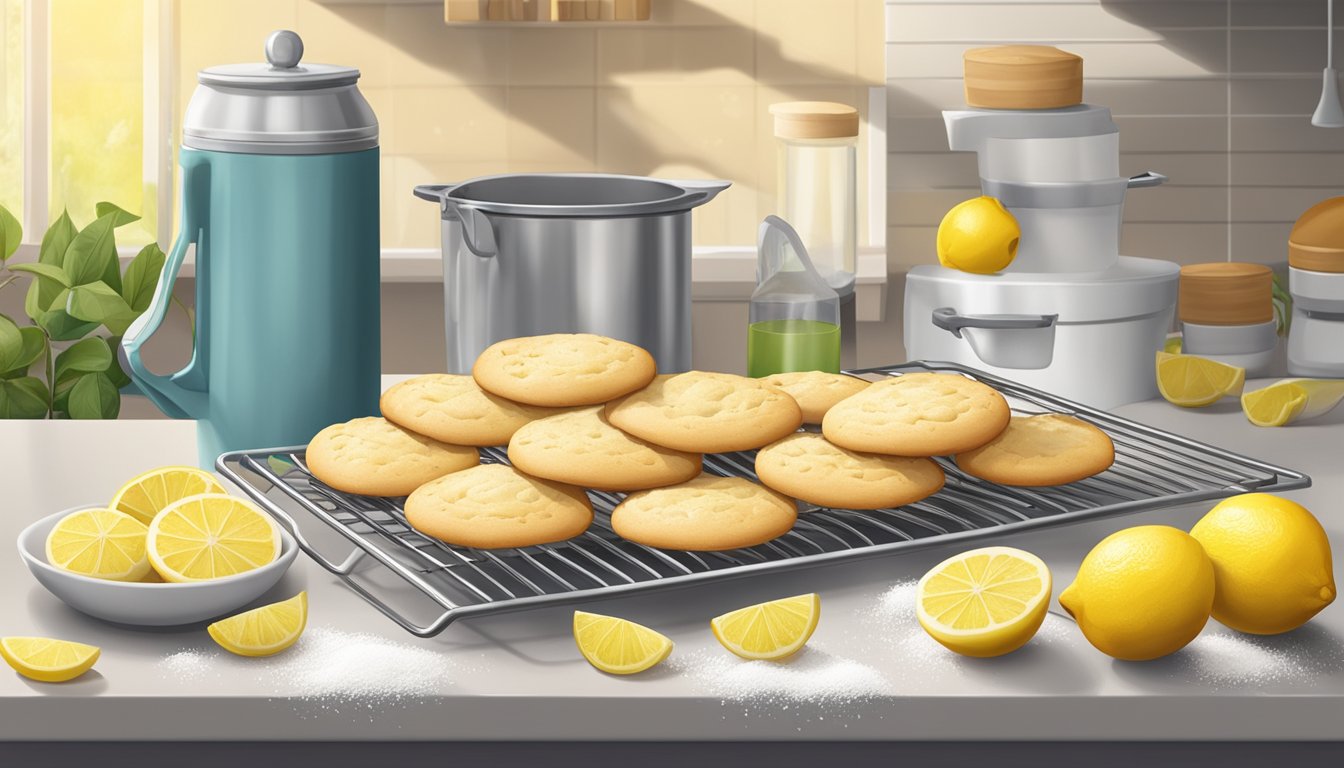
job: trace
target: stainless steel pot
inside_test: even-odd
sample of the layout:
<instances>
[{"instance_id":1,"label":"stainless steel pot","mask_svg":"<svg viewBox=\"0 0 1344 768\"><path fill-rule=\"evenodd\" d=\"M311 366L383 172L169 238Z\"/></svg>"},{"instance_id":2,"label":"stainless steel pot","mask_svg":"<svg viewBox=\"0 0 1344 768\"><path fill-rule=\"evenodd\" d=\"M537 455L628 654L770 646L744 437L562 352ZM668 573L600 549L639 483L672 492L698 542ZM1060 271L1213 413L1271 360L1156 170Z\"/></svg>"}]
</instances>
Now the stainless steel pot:
<instances>
[{"instance_id":1,"label":"stainless steel pot","mask_svg":"<svg viewBox=\"0 0 1344 768\"><path fill-rule=\"evenodd\" d=\"M691 209L708 202L731 184L726 181L674 181L605 174L518 174L478 178L455 185L424 185L415 187L416 196L439 203L441 212L448 370L459 373L469 372L477 356L490 344L506 338L546 333L585 332L610 336L643 346L653 355L661 372L685 371L691 367Z\"/></svg>"}]
</instances>

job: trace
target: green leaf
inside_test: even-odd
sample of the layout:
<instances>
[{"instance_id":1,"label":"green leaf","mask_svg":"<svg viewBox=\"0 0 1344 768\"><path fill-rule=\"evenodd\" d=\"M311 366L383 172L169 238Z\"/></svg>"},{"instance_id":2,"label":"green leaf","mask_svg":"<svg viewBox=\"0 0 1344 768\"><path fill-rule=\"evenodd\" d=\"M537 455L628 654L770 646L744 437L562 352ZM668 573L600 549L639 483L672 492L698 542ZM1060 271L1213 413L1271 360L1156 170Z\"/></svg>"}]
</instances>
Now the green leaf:
<instances>
[{"instance_id":1,"label":"green leaf","mask_svg":"<svg viewBox=\"0 0 1344 768\"><path fill-rule=\"evenodd\" d=\"M23 350L23 338L18 326L7 316L0 314L0 371L8 371L14 366L9 363L17 361Z\"/></svg>"},{"instance_id":2,"label":"green leaf","mask_svg":"<svg viewBox=\"0 0 1344 768\"><path fill-rule=\"evenodd\" d=\"M121 342L121 337L110 337L105 338L111 357L111 363L105 373L116 387L120 390L132 383L131 379L121 366L118 353Z\"/></svg>"},{"instance_id":3,"label":"green leaf","mask_svg":"<svg viewBox=\"0 0 1344 768\"><path fill-rule=\"evenodd\" d=\"M98 327L98 323L84 321L72 316L66 311L65 307L70 291L62 290L57 296L53 303L56 308L41 312L35 322L44 329L53 341L67 341L81 338Z\"/></svg>"},{"instance_id":4,"label":"green leaf","mask_svg":"<svg viewBox=\"0 0 1344 768\"><path fill-rule=\"evenodd\" d=\"M63 210L61 216L50 225L43 238L39 252L39 262L56 266L62 266L69 246L79 232L70 218L67 211Z\"/></svg>"},{"instance_id":5,"label":"green leaf","mask_svg":"<svg viewBox=\"0 0 1344 768\"><path fill-rule=\"evenodd\" d=\"M23 377L15 379L0 380L0 419L35 419L44 418L48 413L47 388L41 380L33 377Z\"/></svg>"},{"instance_id":6,"label":"green leaf","mask_svg":"<svg viewBox=\"0 0 1344 768\"><path fill-rule=\"evenodd\" d=\"M45 348L46 338L41 329L30 326L18 328L23 341L22 349L18 357L6 361L0 361L0 374L10 378L24 375L32 364L42 355Z\"/></svg>"},{"instance_id":7,"label":"green leaf","mask_svg":"<svg viewBox=\"0 0 1344 768\"><path fill-rule=\"evenodd\" d=\"M104 201L97 203L95 209L97 218L101 218L110 214L113 216L113 227L120 227L138 220L142 217L129 213L113 203Z\"/></svg>"},{"instance_id":8,"label":"green leaf","mask_svg":"<svg viewBox=\"0 0 1344 768\"><path fill-rule=\"evenodd\" d=\"M0 206L0 263L4 262L15 253L22 240L22 227L17 220L4 206Z\"/></svg>"},{"instance_id":9,"label":"green leaf","mask_svg":"<svg viewBox=\"0 0 1344 768\"><path fill-rule=\"evenodd\" d=\"M110 267L115 267L117 259L113 231L116 213L112 213L98 218L75 236L66 252L63 266L70 278L71 285L85 285L102 279Z\"/></svg>"},{"instance_id":10,"label":"green leaf","mask_svg":"<svg viewBox=\"0 0 1344 768\"><path fill-rule=\"evenodd\" d=\"M62 381L58 381L55 387L55 392L52 404L52 411L56 414L68 414L70 392L80 379L84 378L84 373Z\"/></svg>"},{"instance_id":11,"label":"green leaf","mask_svg":"<svg viewBox=\"0 0 1344 768\"><path fill-rule=\"evenodd\" d=\"M167 257L155 242L143 247L126 268L121 293L127 304L137 313L145 311L149 306L160 278L162 268Z\"/></svg>"},{"instance_id":12,"label":"green leaf","mask_svg":"<svg viewBox=\"0 0 1344 768\"><path fill-rule=\"evenodd\" d=\"M56 356L54 370L57 382L74 373L104 373L112 363L111 351L105 340L100 337L90 337L77 342Z\"/></svg>"},{"instance_id":13,"label":"green leaf","mask_svg":"<svg viewBox=\"0 0 1344 768\"><path fill-rule=\"evenodd\" d=\"M119 413L120 405L120 395L112 381L103 373L93 373L81 377L71 390L68 402L68 411L71 419L115 419Z\"/></svg>"},{"instance_id":14,"label":"green leaf","mask_svg":"<svg viewBox=\"0 0 1344 768\"><path fill-rule=\"evenodd\" d=\"M31 274L37 279L43 279L48 280L62 288L70 288L70 279L63 268L52 264L46 264L39 262L10 265L9 270Z\"/></svg>"},{"instance_id":15,"label":"green leaf","mask_svg":"<svg viewBox=\"0 0 1344 768\"><path fill-rule=\"evenodd\" d=\"M75 287L70 290L66 309L74 318L105 325L112 334L118 336L122 335L139 313L133 310L116 290L101 281Z\"/></svg>"}]
</instances>

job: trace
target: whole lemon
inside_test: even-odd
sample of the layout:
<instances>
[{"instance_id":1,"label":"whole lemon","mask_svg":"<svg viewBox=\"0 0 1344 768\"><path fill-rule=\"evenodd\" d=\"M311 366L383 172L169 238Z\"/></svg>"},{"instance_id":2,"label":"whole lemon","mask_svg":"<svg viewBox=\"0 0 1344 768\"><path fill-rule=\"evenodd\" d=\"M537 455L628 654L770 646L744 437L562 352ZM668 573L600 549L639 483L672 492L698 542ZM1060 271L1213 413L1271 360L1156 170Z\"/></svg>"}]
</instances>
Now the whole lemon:
<instances>
[{"instance_id":1,"label":"whole lemon","mask_svg":"<svg viewBox=\"0 0 1344 768\"><path fill-rule=\"evenodd\" d=\"M1207 622L1214 599L1214 568L1199 541L1175 527L1152 525L1123 529L1103 539L1085 556L1074 582L1061 593L1059 603L1074 617L1087 640L1099 650L1115 658L1127 660L1150 660L1178 651L1196 637Z\"/></svg>"},{"instance_id":2,"label":"whole lemon","mask_svg":"<svg viewBox=\"0 0 1344 768\"><path fill-rule=\"evenodd\" d=\"M981 196L958 204L949 210L940 223L937 235L937 252L940 264L946 267L976 274L993 274L1008 267L1015 257L1021 234L1017 220L996 198Z\"/></svg>"},{"instance_id":3,"label":"whole lemon","mask_svg":"<svg viewBox=\"0 0 1344 768\"><path fill-rule=\"evenodd\" d=\"M1213 507L1193 528L1190 534L1202 544L1213 563L1216 585L1212 616L1231 629L1254 634L1278 634L1301 626L1334 600L1336 593L1329 540L1320 523L1307 509L1294 502L1261 492L1232 496Z\"/></svg>"}]
</instances>

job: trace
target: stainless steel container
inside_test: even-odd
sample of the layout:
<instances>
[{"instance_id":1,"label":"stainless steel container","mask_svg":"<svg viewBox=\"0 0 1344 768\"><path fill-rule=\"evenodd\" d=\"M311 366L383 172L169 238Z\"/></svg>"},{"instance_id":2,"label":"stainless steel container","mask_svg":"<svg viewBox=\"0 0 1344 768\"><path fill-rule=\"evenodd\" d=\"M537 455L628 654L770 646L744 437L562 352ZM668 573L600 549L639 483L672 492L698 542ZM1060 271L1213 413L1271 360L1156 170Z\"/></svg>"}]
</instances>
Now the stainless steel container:
<instances>
[{"instance_id":1,"label":"stainless steel container","mask_svg":"<svg viewBox=\"0 0 1344 768\"><path fill-rule=\"evenodd\" d=\"M660 372L683 372L691 367L691 209L709 201L731 184L725 181L673 181L605 174L519 174L478 178L455 185L417 185L415 195L440 204L441 217L448 371L467 374L479 353L501 339L545 333L586 332L614 337L642 346L654 356Z\"/></svg>"}]
</instances>

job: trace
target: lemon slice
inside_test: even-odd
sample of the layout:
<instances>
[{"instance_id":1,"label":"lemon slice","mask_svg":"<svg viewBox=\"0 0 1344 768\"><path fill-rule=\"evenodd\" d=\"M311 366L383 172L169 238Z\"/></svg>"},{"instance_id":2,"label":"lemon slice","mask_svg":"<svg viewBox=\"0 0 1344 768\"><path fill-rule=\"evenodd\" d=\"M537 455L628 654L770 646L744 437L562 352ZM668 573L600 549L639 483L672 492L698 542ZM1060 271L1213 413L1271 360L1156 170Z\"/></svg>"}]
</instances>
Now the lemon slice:
<instances>
[{"instance_id":1,"label":"lemon slice","mask_svg":"<svg viewBox=\"0 0 1344 768\"><path fill-rule=\"evenodd\" d=\"M1241 400L1243 411L1253 424L1264 427L1282 426L1291 422L1315 418L1329 412L1344 399L1344 381L1312 379L1287 379L1272 384L1264 388L1243 394Z\"/></svg>"},{"instance_id":2,"label":"lemon slice","mask_svg":"<svg viewBox=\"0 0 1344 768\"><path fill-rule=\"evenodd\" d=\"M805 645L815 630L820 618L820 596L814 593L785 598L747 607L721 615L711 620L711 628L715 636L724 647L741 657L756 660L779 660L794 654Z\"/></svg>"},{"instance_id":3,"label":"lemon slice","mask_svg":"<svg viewBox=\"0 0 1344 768\"><path fill-rule=\"evenodd\" d=\"M258 657L273 655L290 647L298 640L306 627L307 615L307 592L301 592L295 597L238 614L211 624L207 628L209 635L224 649L239 656Z\"/></svg>"},{"instance_id":4,"label":"lemon slice","mask_svg":"<svg viewBox=\"0 0 1344 768\"><path fill-rule=\"evenodd\" d=\"M937 641L954 652L974 657L990 657L1006 654L1026 644L1035 634L1044 620L1051 594L1051 574L1044 562L1028 552L1008 547L988 547L969 551L943 561L923 576L917 585L916 612L919 623Z\"/></svg>"},{"instance_id":5,"label":"lemon slice","mask_svg":"<svg viewBox=\"0 0 1344 768\"><path fill-rule=\"evenodd\" d=\"M126 513L148 525L158 513L171 504L185 497L206 493L225 493L226 489L208 472L190 466L164 466L141 474L131 479L118 490L109 507Z\"/></svg>"},{"instance_id":6,"label":"lemon slice","mask_svg":"<svg viewBox=\"0 0 1344 768\"><path fill-rule=\"evenodd\" d=\"M1200 407L1209 405L1226 396L1240 394L1244 385L1245 369L1192 355L1175 355L1158 351L1156 359L1156 374L1159 391L1167 401L1182 407Z\"/></svg>"},{"instance_id":7,"label":"lemon slice","mask_svg":"<svg viewBox=\"0 0 1344 768\"><path fill-rule=\"evenodd\" d=\"M46 542L46 559L52 566L91 577L120 581L140 581L151 571L146 550L146 526L128 514L109 509L89 509L71 513L60 520L48 535Z\"/></svg>"},{"instance_id":8,"label":"lemon slice","mask_svg":"<svg viewBox=\"0 0 1344 768\"><path fill-rule=\"evenodd\" d=\"M40 637L0 637L0 654L8 664L20 674L31 679L43 682L63 682L78 677L91 668L99 657L101 651L98 647L72 642Z\"/></svg>"},{"instance_id":9,"label":"lemon slice","mask_svg":"<svg viewBox=\"0 0 1344 768\"><path fill-rule=\"evenodd\" d=\"M573 620L573 633L579 650L586 660L599 670L610 674L625 675L637 673L649 669L666 659L672 651L673 643L669 638L644 626L620 618L576 611Z\"/></svg>"},{"instance_id":10,"label":"lemon slice","mask_svg":"<svg viewBox=\"0 0 1344 768\"><path fill-rule=\"evenodd\" d=\"M250 502L224 494L202 494L185 498L170 505L157 515L149 527L147 538L148 557L155 570L166 580L172 582L190 582L226 577L261 567L275 560L280 553L281 543L278 528L266 514Z\"/></svg>"}]
</instances>

